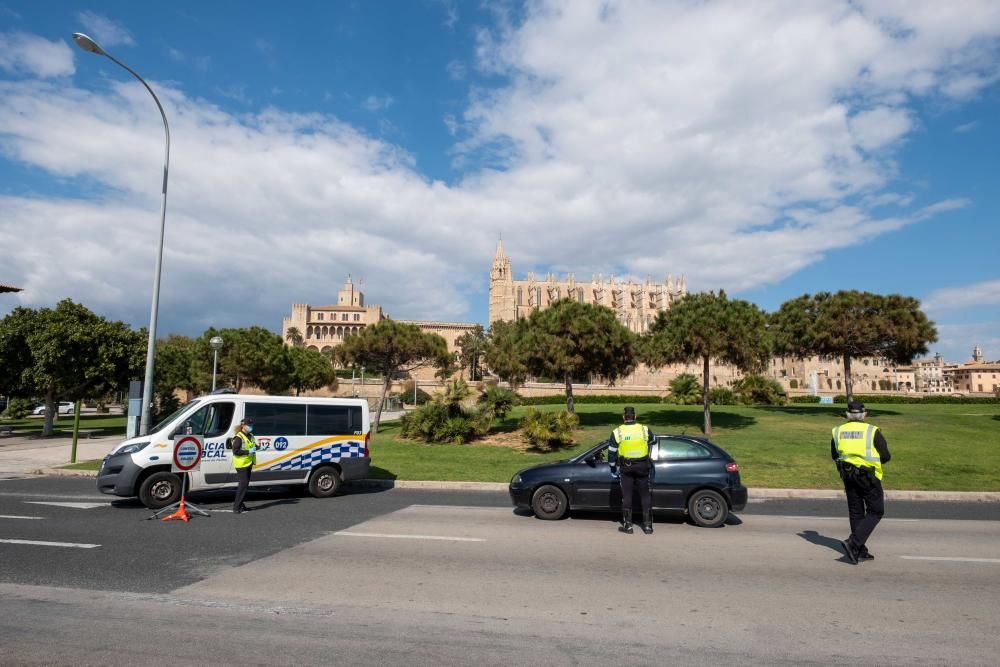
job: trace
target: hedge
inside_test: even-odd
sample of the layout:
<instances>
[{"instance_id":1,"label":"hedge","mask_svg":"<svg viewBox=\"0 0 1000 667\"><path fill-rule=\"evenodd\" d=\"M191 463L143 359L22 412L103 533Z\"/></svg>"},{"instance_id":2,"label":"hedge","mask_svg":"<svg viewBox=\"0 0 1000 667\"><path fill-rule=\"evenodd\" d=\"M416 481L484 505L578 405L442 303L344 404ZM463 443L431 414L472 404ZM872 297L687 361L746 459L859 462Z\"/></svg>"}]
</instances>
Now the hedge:
<instances>
[{"instance_id":1,"label":"hedge","mask_svg":"<svg viewBox=\"0 0 1000 667\"><path fill-rule=\"evenodd\" d=\"M664 398L656 395L574 395L574 403L579 404L639 404L662 403ZM566 397L563 393L557 395L535 396L522 397L522 405L561 405L566 403Z\"/></svg>"},{"instance_id":2,"label":"hedge","mask_svg":"<svg viewBox=\"0 0 1000 667\"><path fill-rule=\"evenodd\" d=\"M876 395L854 394L853 400L865 403L880 404L1000 404L1000 397L970 397L966 396L960 397L937 394L932 394L925 397L900 395ZM805 395L807 396L794 396L789 399L791 403L801 403L815 404L820 402L820 396ZM834 404L847 404L846 395L841 394L834 397Z\"/></svg>"}]
</instances>

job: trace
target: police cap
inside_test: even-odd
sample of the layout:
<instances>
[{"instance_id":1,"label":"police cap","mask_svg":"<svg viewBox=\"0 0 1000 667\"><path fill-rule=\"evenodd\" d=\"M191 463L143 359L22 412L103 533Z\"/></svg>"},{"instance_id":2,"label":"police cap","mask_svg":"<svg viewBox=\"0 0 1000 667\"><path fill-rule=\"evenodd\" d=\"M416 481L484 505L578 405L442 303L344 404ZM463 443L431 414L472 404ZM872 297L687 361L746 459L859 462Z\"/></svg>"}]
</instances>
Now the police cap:
<instances>
[{"instance_id":1,"label":"police cap","mask_svg":"<svg viewBox=\"0 0 1000 667\"><path fill-rule=\"evenodd\" d=\"M860 413L865 412L865 407L862 402L854 401L849 401L847 405L847 411L854 413Z\"/></svg>"}]
</instances>

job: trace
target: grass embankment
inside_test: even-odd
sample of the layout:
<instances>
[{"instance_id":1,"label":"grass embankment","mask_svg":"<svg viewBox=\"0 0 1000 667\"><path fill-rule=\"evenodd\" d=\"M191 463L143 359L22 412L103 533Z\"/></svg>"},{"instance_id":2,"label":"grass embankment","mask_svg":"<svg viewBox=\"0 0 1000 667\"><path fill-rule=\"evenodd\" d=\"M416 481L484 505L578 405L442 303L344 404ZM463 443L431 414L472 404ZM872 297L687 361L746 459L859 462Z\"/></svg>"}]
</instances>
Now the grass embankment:
<instances>
[{"instance_id":1,"label":"grass embankment","mask_svg":"<svg viewBox=\"0 0 1000 667\"><path fill-rule=\"evenodd\" d=\"M870 405L869 419L883 430L894 460L886 466L885 487L892 489L969 491L1000 491L1000 405ZM713 410L713 441L728 450L741 465L742 478L746 486L780 488L839 488L840 483L830 456L830 430L843 421L844 406L795 405L784 407L721 406ZM480 445L426 445L400 439L398 424L385 424L372 441L372 476L410 480L461 480L507 482L519 468L570 456L605 438L620 421L621 405L588 404L576 406L581 422L576 447L557 452L533 453L500 446ZM702 415L701 406L644 405L636 405L638 418L658 433L700 434ZM517 408L502 426L509 431L527 408ZM543 410L558 410L561 406L537 406Z\"/></svg>"},{"instance_id":2,"label":"grass embankment","mask_svg":"<svg viewBox=\"0 0 1000 667\"><path fill-rule=\"evenodd\" d=\"M890 489L967 491L1000 491L1000 405L883 405L869 404L869 419L883 430L893 457L886 467L885 486ZM741 465L742 479L747 486L778 488L840 488L829 450L830 430L842 421L843 406L795 405L784 407L721 406L713 410L713 440L731 453ZM423 444L400 439L398 423L386 423L372 441L372 477L387 479L507 482L517 470L546 461L567 458L605 438L620 421L621 404L586 404L576 406L582 423L575 447L553 452L538 453L507 446ZM702 412L700 406L642 405L635 405L640 420L650 425L655 432L701 434ZM527 408L516 408L500 428L511 432ZM97 470L99 461L77 463L75 468ZM561 406L537 406L542 410L560 410Z\"/></svg>"},{"instance_id":3,"label":"grass embankment","mask_svg":"<svg viewBox=\"0 0 1000 667\"><path fill-rule=\"evenodd\" d=\"M80 420L80 430L100 430L99 437L120 435L124 437L126 430L126 417L121 415L95 414L82 414ZM17 435L40 435L44 426L44 416L33 416L15 420L0 419L0 425L12 426ZM74 415L58 415L54 422L54 433L61 437L68 437L72 434Z\"/></svg>"}]
</instances>

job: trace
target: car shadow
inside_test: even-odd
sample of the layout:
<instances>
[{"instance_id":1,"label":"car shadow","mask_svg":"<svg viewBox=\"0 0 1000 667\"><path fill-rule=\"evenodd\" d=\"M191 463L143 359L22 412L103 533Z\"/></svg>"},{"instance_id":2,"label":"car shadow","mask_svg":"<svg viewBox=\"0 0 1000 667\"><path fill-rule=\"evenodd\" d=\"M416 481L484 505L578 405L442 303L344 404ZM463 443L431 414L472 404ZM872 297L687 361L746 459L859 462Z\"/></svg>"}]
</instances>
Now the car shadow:
<instances>
[{"instance_id":1,"label":"car shadow","mask_svg":"<svg viewBox=\"0 0 1000 667\"><path fill-rule=\"evenodd\" d=\"M841 540L823 535L814 530L805 530L796 534L803 539L813 544L826 547L834 551L840 555L840 561L846 563L850 562L845 555L841 544Z\"/></svg>"}]
</instances>

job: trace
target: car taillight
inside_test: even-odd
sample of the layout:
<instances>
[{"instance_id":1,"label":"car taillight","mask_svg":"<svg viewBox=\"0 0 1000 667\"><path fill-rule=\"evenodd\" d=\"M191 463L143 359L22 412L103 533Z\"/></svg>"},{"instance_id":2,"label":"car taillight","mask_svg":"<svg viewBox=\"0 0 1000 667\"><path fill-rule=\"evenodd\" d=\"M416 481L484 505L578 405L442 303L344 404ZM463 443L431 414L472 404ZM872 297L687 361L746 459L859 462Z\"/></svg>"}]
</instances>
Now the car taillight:
<instances>
[{"instance_id":1,"label":"car taillight","mask_svg":"<svg viewBox=\"0 0 1000 667\"><path fill-rule=\"evenodd\" d=\"M726 471L729 473L734 473L739 472L740 468L736 462L731 462L726 464Z\"/></svg>"},{"instance_id":2,"label":"car taillight","mask_svg":"<svg viewBox=\"0 0 1000 667\"><path fill-rule=\"evenodd\" d=\"M370 433L366 433L364 436L364 456L369 458L369 441Z\"/></svg>"}]
</instances>

